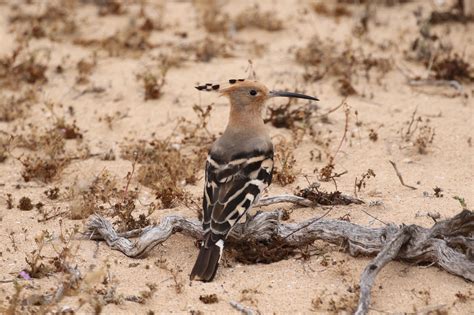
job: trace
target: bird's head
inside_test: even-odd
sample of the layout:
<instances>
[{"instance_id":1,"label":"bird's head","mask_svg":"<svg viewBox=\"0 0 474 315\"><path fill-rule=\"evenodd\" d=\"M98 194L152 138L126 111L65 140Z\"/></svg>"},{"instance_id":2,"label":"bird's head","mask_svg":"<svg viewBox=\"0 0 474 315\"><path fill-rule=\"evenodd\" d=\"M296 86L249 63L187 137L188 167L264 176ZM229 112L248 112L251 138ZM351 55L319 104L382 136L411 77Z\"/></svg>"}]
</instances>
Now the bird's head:
<instances>
[{"instance_id":1,"label":"bird's head","mask_svg":"<svg viewBox=\"0 0 474 315\"><path fill-rule=\"evenodd\" d=\"M196 86L196 89L203 91L213 91L218 92L222 95L227 96L230 100L232 106L239 110L251 111L254 110L261 110L266 100L273 97L286 97L299 98L319 101L316 97L291 92L270 90L264 85L258 81L242 79L231 79L225 84L208 84Z\"/></svg>"}]
</instances>

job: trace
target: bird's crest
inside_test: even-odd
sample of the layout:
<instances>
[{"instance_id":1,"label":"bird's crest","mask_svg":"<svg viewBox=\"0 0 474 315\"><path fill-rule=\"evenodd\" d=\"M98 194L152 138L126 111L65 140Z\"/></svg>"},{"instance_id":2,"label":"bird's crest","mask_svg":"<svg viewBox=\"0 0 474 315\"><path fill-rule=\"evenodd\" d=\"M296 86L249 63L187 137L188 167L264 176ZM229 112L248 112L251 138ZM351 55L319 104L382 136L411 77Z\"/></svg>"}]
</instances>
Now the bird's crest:
<instances>
[{"instance_id":1,"label":"bird's crest","mask_svg":"<svg viewBox=\"0 0 474 315\"><path fill-rule=\"evenodd\" d=\"M222 84L218 84L206 83L207 84L199 85L195 86L196 89L200 91L220 91L229 87L239 82L243 82L246 80L244 79L229 79L228 82L226 82Z\"/></svg>"}]
</instances>

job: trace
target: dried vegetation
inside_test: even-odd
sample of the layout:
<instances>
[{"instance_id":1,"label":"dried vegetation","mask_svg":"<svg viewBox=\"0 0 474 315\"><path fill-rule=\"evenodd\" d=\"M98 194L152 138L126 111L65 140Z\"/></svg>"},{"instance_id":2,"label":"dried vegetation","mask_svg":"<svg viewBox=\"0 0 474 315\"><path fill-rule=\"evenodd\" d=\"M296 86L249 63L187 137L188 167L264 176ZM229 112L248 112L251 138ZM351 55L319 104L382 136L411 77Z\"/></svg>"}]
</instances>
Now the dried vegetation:
<instances>
[{"instance_id":1,"label":"dried vegetation","mask_svg":"<svg viewBox=\"0 0 474 315\"><path fill-rule=\"evenodd\" d=\"M358 77L364 77L368 82L371 78L370 75L373 71L377 75L374 81L379 82L392 67L392 63L389 58L377 57L366 54L360 49L353 49L349 43L340 44L329 40L322 40L319 36L315 35L306 46L298 49L295 56L297 62L305 67L304 80L312 82L321 80L327 76L336 78L334 83L336 88L342 96L346 96L359 94L354 86Z\"/></svg>"},{"instance_id":2,"label":"dried vegetation","mask_svg":"<svg viewBox=\"0 0 474 315\"><path fill-rule=\"evenodd\" d=\"M140 165L137 171L137 180L143 185L152 188L156 193L156 198L160 201L162 208L169 208L175 206L177 202L186 202L187 195L183 189L184 185L189 184L195 184L198 179L197 175L204 166L204 162L207 154L208 149L215 137L207 131L206 127L212 109L211 105L205 108L194 106L194 111L198 117L197 122L189 121L183 118L179 120L175 128L178 132L163 140L159 139L143 140L130 140L122 145L122 158L135 161Z\"/></svg>"},{"instance_id":3,"label":"dried vegetation","mask_svg":"<svg viewBox=\"0 0 474 315\"><path fill-rule=\"evenodd\" d=\"M79 300L77 308L89 309L97 314L101 313L103 308L108 304L122 304L126 301L132 301L143 304L151 298L157 287L152 284L146 284L146 289L142 291L136 296L126 296L117 293L118 280L110 272L110 263L105 263L100 266L91 266L90 270L84 274L75 266L77 262L76 258L79 246L73 244L73 239L78 235L79 227L65 227L60 219L59 224L60 237L55 237L48 230L44 230L35 237L36 248L25 257L27 267L19 273L19 278L13 281L14 291L11 295L7 296L4 304L0 306L0 311L6 314L29 313L74 313L74 308L63 303L66 298L75 297ZM42 285L29 286L27 282L33 278L42 279L54 275L54 284L53 288Z\"/></svg>"},{"instance_id":4,"label":"dried vegetation","mask_svg":"<svg viewBox=\"0 0 474 315\"><path fill-rule=\"evenodd\" d=\"M42 128L32 124L27 125L24 133L14 136L12 142L13 147L26 149L31 152L23 154L17 158L23 166L21 175L26 182L33 180L37 180L44 183L52 182L61 172L74 158L86 157L89 155L87 146L80 146L83 135L75 122L69 123L65 117L59 116L55 113L55 108L61 107L51 103L45 103L46 111L52 114L52 126ZM66 141L77 140L75 150L66 150Z\"/></svg>"},{"instance_id":5,"label":"dried vegetation","mask_svg":"<svg viewBox=\"0 0 474 315\"><path fill-rule=\"evenodd\" d=\"M234 25L237 30L240 30L246 28L255 28L264 30L269 31L278 31L282 30L284 26L283 21L278 18L276 12L269 11L261 12L260 8L256 5L249 8L244 8L235 18Z\"/></svg>"},{"instance_id":6,"label":"dried vegetation","mask_svg":"<svg viewBox=\"0 0 474 315\"><path fill-rule=\"evenodd\" d=\"M33 89L27 89L23 92L18 95L9 95L11 96L4 95L0 95L0 122L11 122L18 119L25 118L28 114L30 109L34 104L37 100L37 96Z\"/></svg>"},{"instance_id":7,"label":"dried vegetation","mask_svg":"<svg viewBox=\"0 0 474 315\"><path fill-rule=\"evenodd\" d=\"M348 286L346 290L342 292L337 291L330 293L324 291L318 294L318 296L311 301L311 310L315 312L343 313L353 313L356 309L360 290L359 285L353 284Z\"/></svg>"},{"instance_id":8,"label":"dried vegetation","mask_svg":"<svg viewBox=\"0 0 474 315\"><path fill-rule=\"evenodd\" d=\"M138 58L142 56L144 52L157 47L157 44L151 42L150 38L153 31L162 31L165 27L162 20L164 7L158 4L158 16L154 18L147 15L146 11L142 8L137 15L133 15L128 25L110 36L103 38L98 38L76 37L73 41L74 44L100 51L105 51L110 57L125 57ZM98 3L98 15L103 17L109 15L122 15L126 13L126 8L121 1L107 1L103 3Z\"/></svg>"},{"instance_id":9,"label":"dried vegetation","mask_svg":"<svg viewBox=\"0 0 474 315\"><path fill-rule=\"evenodd\" d=\"M75 3L72 1L66 1L56 4L45 2L45 5L39 6L39 10L24 10L21 5L12 5L9 20L10 25L21 40L38 39L47 37L49 39L55 41L60 41L69 38L77 32L78 27L75 20Z\"/></svg>"},{"instance_id":10,"label":"dried vegetation","mask_svg":"<svg viewBox=\"0 0 474 315\"><path fill-rule=\"evenodd\" d=\"M413 148L417 153L421 154L425 154L429 153L432 147L435 136L435 128L431 126L430 122L431 122L430 118L424 118L421 116L417 116L417 108L412 112L410 120L406 121L401 129L399 133L402 141L401 148Z\"/></svg>"},{"instance_id":11,"label":"dried vegetation","mask_svg":"<svg viewBox=\"0 0 474 315\"><path fill-rule=\"evenodd\" d=\"M262 11L258 4L248 7L246 7L234 17L222 10L222 6L217 0L195 0L194 3L200 15L201 25L210 33L221 33L225 35L232 29L234 29L238 31L247 28L254 28L272 32L282 30L284 26L282 20L278 18L278 14L276 12L268 11Z\"/></svg>"},{"instance_id":12,"label":"dried vegetation","mask_svg":"<svg viewBox=\"0 0 474 315\"><path fill-rule=\"evenodd\" d=\"M87 86L80 96L90 92L99 94L109 90L102 87L87 87L100 69L96 67L103 58L113 57L146 60L149 56L154 64L135 76L142 83L140 92L145 101L161 99L169 70L195 63L206 63L218 58L231 58L242 55L261 56L268 47L258 41L237 39L236 33L258 29L258 33L277 32L291 27L280 12L264 10L258 5L244 7L240 12L226 12L220 2L194 0L193 4L197 11L199 36L181 29L181 25L165 25L165 5L156 5L158 16L152 17L146 9L147 3L139 3L140 9L135 10L119 1L93 1L99 18L128 18L127 23L112 35L101 38L83 36L77 13L83 2L68 1L38 5L38 11L28 5L10 4L8 19L9 29L16 37L15 49L0 58L0 123L7 128L0 131L0 163L11 163L21 182L14 189L23 189L24 181L45 189L39 197L17 192L2 195L9 211L29 211L42 231L31 241L35 247L25 255L24 267L13 279L13 288L0 306L0 311L7 314L28 313L72 313L86 310L99 314L107 304L121 305L127 302L146 304L161 287L147 282L136 295L118 294L118 276L111 273L109 261L83 272L77 267L79 247L75 244L79 229L74 223L91 215L100 214L112 218L119 233L151 226L157 209L166 209L183 205L201 214L199 197L189 191L188 186L200 182L208 148L217 137L206 129L214 106L193 106L195 117L178 119L167 136L155 134L143 138L127 137L120 142L120 158L130 162L125 174L117 175L105 169L89 180L78 178L70 185L63 184L63 171L73 163L94 158L109 162L116 159L113 148L105 153L91 154L87 131L71 105L66 112L62 105L45 102L50 81L56 84L56 76L67 76L70 70L74 71L74 87ZM357 111L355 124L349 121L350 110L345 102L326 113L320 114L317 105L299 105L290 100L286 104L269 106L265 122L285 134L276 144L274 182L282 186L294 184L302 175L295 154L301 144L311 143L310 162L316 164L314 172L321 182L334 182L335 191L326 191L319 183L309 182L306 188L297 187L295 195L303 198L313 206L335 206L364 203L359 199L345 195L337 189L337 179L348 172L337 173L338 166L336 156L344 143L351 145L356 136L355 127L366 130L372 145L379 145L385 140L374 125L367 125L358 120ZM316 35L299 49L289 51L304 72L302 77L306 84L329 80L340 95L366 97L364 85L374 83L383 89L385 75L397 65L390 52L393 42L376 43L369 35L374 28L380 26L375 7L370 1L340 0L336 3L314 2L306 13L354 23L351 37L379 50L373 55L350 41L338 42ZM453 46L446 34L436 29L436 25L450 23L471 23L472 18L465 15L463 7L456 6L444 12L432 11L428 17L417 10L418 28L415 38L402 56L407 62L422 65L427 77L411 76L412 81L455 81L468 86L474 81L474 70L465 53ZM245 264L270 263L293 257L307 259L317 255L323 267L336 266L343 277L345 268L332 260L310 238L306 243L290 244L277 234L268 239L229 242L225 257ZM422 155L433 153L436 132L430 118L420 115L415 110L399 131L400 147ZM311 310L318 312L354 312L359 293L359 286L351 283L345 292L321 292L311 302ZM56 67L49 67L56 53L48 48L35 49L41 41L52 41L57 45L65 43L90 52L71 65L65 56ZM179 295L187 288L184 278L187 271L160 258L153 264L168 275L168 286ZM331 131L340 125L328 115L345 105L346 121L342 138L336 152L329 150L335 138ZM127 108L100 116L97 121L105 123L110 131L118 131L118 120L135 115ZM354 195L365 189L376 174L371 168L354 179ZM258 307L258 289L241 290L241 301ZM10 232L10 245L0 256L19 251L19 232ZM175 42L156 40L159 33L168 31L175 26ZM203 304L222 303L223 297L209 294L198 297ZM456 293L456 303L466 303L473 296L471 291ZM449 192L436 186L430 197L441 198ZM60 223L53 233L42 227L45 222ZM414 291L425 303L429 303L429 291ZM66 297L75 297L79 304L70 308L64 301ZM384 0L376 3L390 6L408 2ZM293 209L282 212L282 220L290 220ZM145 204L142 197L151 191L155 198ZM44 286L42 280L55 284L53 290ZM339 217L343 221L351 221L351 213ZM464 197L454 197L466 208ZM23 235L32 235L24 228ZM441 217L430 215L435 221Z\"/></svg>"},{"instance_id":13,"label":"dried vegetation","mask_svg":"<svg viewBox=\"0 0 474 315\"><path fill-rule=\"evenodd\" d=\"M40 85L47 82L46 72L47 68L44 61L40 61L42 57L39 51L27 52L23 46L18 46L12 53L11 55L0 58L0 86L14 90L18 90L22 82L32 85Z\"/></svg>"},{"instance_id":14,"label":"dried vegetation","mask_svg":"<svg viewBox=\"0 0 474 315\"><path fill-rule=\"evenodd\" d=\"M294 157L293 151L295 148L289 143L283 140L278 144L276 146L276 150L274 159L275 163L273 173L273 180L277 183L283 186L293 183L296 179L297 172L295 168L296 161Z\"/></svg>"}]
</instances>

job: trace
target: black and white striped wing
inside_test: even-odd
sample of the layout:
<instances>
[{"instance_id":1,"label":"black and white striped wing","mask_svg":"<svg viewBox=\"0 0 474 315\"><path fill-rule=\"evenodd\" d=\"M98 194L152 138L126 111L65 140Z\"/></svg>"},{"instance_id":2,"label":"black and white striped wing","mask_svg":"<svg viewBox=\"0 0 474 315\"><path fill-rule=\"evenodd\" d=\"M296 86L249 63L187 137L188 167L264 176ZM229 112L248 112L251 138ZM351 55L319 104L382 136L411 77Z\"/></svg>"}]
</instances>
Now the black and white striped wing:
<instances>
[{"instance_id":1,"label":"black and white striped wing","mask_svg":"<svg viewBox=\"0 0 474 315\"><path fill-rule=\"evenodd\" d=\"M225 238L231 229L258 199L260 195L270 184L272 179L273 163L273 151L263 152L257 151L249 154L242 155L233 159L229 162L220 164L219 159L210 155L208 158L206 166L206 180L204 192L203 205L204 214L203 219L203 228L206 234L210 232L210 237L206 239L212 243Z\"/></svg>"}]
</instances>

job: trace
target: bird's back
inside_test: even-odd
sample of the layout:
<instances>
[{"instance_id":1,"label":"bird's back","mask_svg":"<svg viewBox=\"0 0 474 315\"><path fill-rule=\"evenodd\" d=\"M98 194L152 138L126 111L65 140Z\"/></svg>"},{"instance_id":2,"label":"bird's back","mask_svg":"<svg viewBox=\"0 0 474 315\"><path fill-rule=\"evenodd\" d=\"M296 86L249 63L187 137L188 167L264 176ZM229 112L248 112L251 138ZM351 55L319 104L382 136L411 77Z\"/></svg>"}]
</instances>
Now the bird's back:
<instances>
[{"instance_id":1,"label":"bird's back","mask_svg":"<svg viewBox=\"0 0 474 315\"><path fill-rule=\"evenodd\" d=\"M273 146L269 137L264 137L249 133L243 136L242 132L237 135L227 132L215 142L210 151L206 165L206 176L203 200L203 226L205 237L199 256L191 274L191 279L196 276L205 281L210 281L214 277L218 262L222 254L222 250L225 239L232 229L259 198L261 193L271 184L273 168Z\"/></svg>"}]
</instances>

